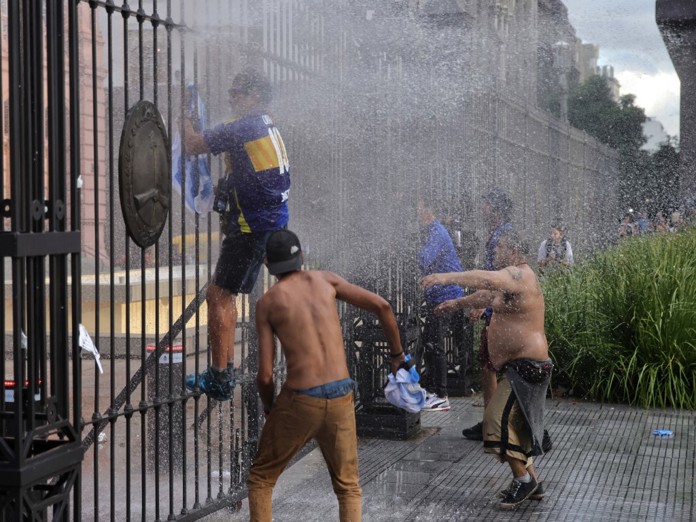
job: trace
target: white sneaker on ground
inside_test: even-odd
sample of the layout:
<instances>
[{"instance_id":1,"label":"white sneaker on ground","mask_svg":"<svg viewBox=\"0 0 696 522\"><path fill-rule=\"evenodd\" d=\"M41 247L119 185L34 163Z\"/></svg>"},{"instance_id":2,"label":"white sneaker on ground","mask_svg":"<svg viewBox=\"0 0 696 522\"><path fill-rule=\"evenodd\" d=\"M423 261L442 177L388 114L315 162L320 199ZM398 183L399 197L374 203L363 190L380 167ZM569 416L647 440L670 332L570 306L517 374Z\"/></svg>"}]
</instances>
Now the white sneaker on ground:
<instances>
[{"instance_id":1,"label":"white sneaker on ground","mask_svg":"<svg viewBox=\"0 0 696 522\"><path fill-rule=\"evenodd\" d=\"M450 409L450 404L447 397L441 398L434 394L430 398L426 398L426 402L424 408L423 406L423 411L446 411Z\"/></svg>"}]
</instances>

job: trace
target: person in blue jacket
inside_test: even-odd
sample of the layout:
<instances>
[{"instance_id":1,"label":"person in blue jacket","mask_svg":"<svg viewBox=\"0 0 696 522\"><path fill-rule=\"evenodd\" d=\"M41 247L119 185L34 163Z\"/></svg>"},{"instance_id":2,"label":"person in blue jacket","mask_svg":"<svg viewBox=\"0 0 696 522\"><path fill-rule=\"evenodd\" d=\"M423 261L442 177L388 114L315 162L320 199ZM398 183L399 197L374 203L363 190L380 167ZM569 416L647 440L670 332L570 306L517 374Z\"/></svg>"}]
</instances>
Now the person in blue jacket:
<instances>
[{"instance_id":1,"label":"person in blue jacket","mask_svg":"<svg viewBox=\"0 0 696 522\"><path fill-rule=\"evenodd\" d=\"M424 291L425 304L422 313L424 323L422 336L424 371L422 386L427 390L424 411L445 411L450 409L447 391L447 364L445 344L445 337L450 334L459 339L464 327L463 312L443 316L435 314L434 310L440 304L448 300L464 297L463 289L456 285L436 285ZM433 210L434 204L424 195L417 201L417 211L423 242L418 255L419 266L422 276L444 272L460 272L462 268L451 238L447 230L436 217Z\"/></svg>"}]
</instances>

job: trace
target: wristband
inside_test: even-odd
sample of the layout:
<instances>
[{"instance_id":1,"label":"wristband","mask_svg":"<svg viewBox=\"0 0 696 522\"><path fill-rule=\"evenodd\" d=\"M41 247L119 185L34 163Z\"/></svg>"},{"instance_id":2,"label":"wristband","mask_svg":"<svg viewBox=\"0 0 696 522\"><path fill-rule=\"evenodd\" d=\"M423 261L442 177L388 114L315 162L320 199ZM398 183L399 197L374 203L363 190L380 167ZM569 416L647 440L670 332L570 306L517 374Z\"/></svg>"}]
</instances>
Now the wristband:
<instances>
[{"instance_id":1,"label":"wristband","mask_svg":"<svg viewBox=\"0 0 696 522\"><path fill-rule=\"evenodd\" d=\"M392 353L391 353L388 355L392 358L398 357L404 354L404 350L403 349L399 352L394 354Z\"/></svg>"}]
</instances>

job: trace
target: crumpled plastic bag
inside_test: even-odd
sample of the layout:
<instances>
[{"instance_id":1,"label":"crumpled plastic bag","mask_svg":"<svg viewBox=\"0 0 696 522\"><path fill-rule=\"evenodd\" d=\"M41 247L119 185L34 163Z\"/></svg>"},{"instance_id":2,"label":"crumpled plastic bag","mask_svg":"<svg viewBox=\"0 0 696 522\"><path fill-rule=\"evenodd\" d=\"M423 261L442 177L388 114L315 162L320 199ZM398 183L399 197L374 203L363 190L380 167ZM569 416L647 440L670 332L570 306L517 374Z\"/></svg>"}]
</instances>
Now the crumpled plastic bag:
<instances>
[{"instance_id":1,"label":"crumpled plastic bag","mask_svg":"<svg viewBox=\"0 0 696 522\"><path fill-rule=\"evenodd\" d=\"M414 364L409 354L395 376L391 371L388 376L388 381L384 389L385 398L393 405L412 413L420 412L425 405L426 393L419 383L419 375Z\"/></svg>"}]
</instances>

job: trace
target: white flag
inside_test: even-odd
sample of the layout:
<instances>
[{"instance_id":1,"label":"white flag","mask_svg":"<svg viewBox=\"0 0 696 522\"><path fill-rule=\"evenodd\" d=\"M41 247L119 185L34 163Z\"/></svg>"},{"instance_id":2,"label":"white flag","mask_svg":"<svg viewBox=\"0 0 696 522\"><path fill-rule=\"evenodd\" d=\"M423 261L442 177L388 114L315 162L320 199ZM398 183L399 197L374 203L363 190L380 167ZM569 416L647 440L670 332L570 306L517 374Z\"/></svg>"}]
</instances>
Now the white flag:
<instances>
[{"instance_id":1,"label":"white flag","mask_svg":"<svg viewBox=\"0 0 696 522\"><path fill-rule=\"evenodd\" d=\"M79 324L79 336L78 343L82 350L84 350L93 354L95 362L101 374L103 370L100 360L100 355L98 351L84 325Z\"/></svg>"}]
</instances>

